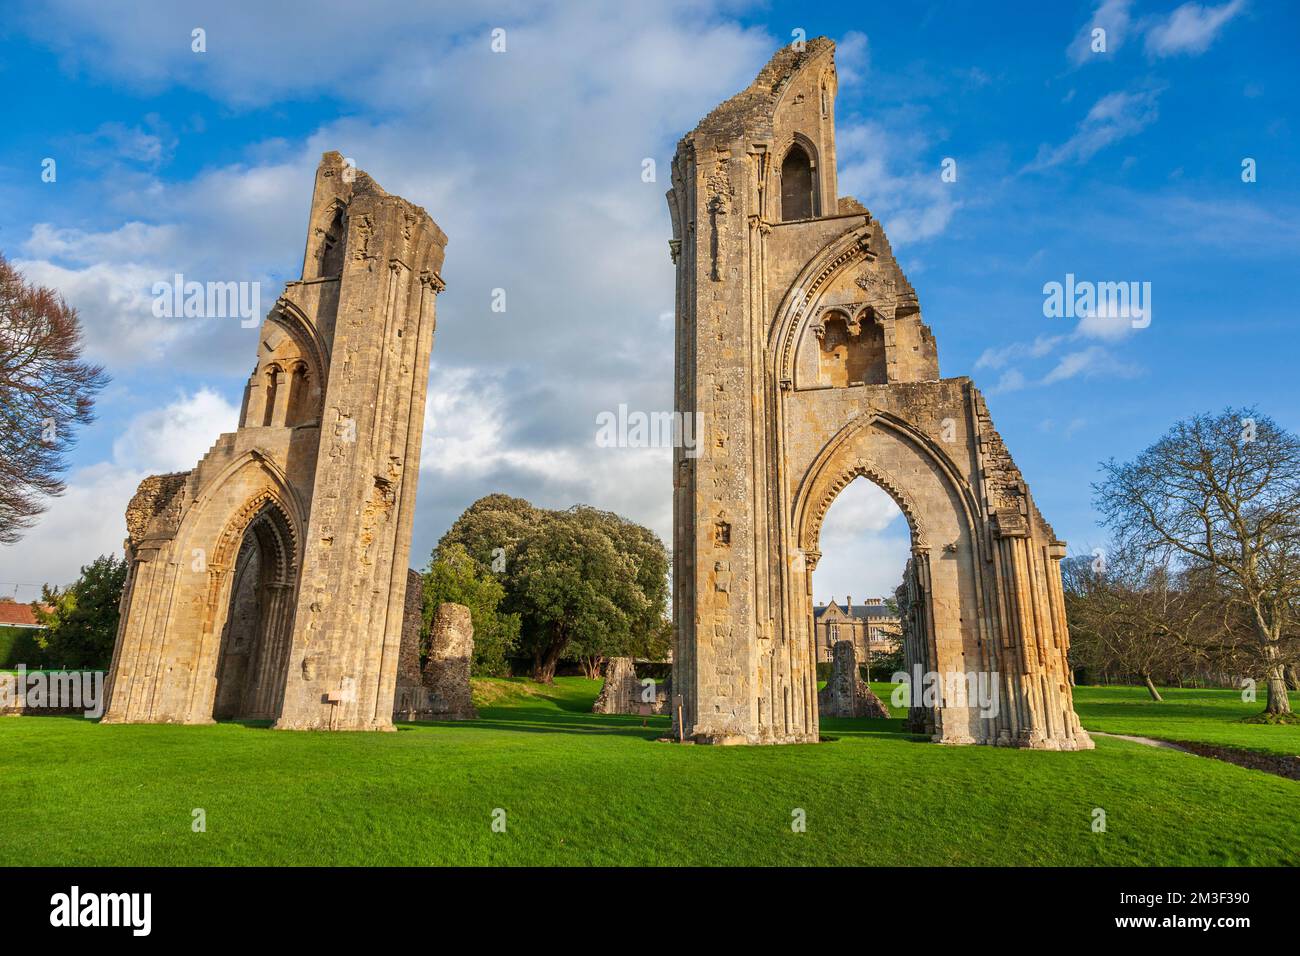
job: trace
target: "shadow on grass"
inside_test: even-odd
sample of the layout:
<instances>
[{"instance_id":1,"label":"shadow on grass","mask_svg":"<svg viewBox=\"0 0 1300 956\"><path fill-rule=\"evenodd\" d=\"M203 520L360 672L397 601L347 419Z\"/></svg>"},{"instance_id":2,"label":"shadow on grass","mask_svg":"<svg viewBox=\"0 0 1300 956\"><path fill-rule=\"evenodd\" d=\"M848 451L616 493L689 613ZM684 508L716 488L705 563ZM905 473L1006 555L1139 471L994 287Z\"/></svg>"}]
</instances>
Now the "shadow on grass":
<instances>
[{"instance_id":1,"label":"shadow on grass","mask_svg":"<svg viewBox=\"0 0 1300 956\"><path fill-rule=\"evenodd\" d=\"M505 707L501 708L481 707L479 719L460 721L403 721L396 724L399 730L413 730L419 728L515 730L530 733L547 733L627 736L655 739L666 734L669 728L668 717L651 717L648 724L642 725L642 717L630 715L595 715L579 706L574 706L561 711L550 707Z\"/></svg>"}]
</instances>

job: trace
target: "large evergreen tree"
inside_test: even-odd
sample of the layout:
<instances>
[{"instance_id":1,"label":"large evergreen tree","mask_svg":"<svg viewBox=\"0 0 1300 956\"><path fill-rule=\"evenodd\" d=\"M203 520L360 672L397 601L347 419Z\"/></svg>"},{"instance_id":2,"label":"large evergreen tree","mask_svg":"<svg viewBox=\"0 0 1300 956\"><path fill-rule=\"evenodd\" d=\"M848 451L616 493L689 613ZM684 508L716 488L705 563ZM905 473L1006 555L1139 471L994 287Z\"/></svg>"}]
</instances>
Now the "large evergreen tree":
<instances>
[{"instance_id":1,"label":"large evergreen tree","mask_svg":"<svg viewBox=\"0 0 1300 956\"><path fill-rule=\"evenodd\" d=\"M66 589L44 587L41 602L51 610L36 609L37 616L48 629L40 639L44 647L43 656L48 667L106 669L111 661L119 620L119 607L127 573L127 561L110 555L99 557L89 565L82 567L80 578Z\"/></svg>"},{"instance_id":2,"label":"large evergreen tree","mask_svg":"<svg viewBox=\"0 0 1300 956\"><path fill-rule=\"evenodd\" d=\"M499 580L506 594L501 608L520 615L519 651L530 658L533 678L551 683L560 660L578 660L592 674L606 657L621 655L661 656L667 649L665 618L668 589L668 556L663 544L652 531L611 513L581 505L561 512L536 508L522 499L492 494L472 504L439 542L439 553L459 544L476 561L479 570Z\"/></svg>"}]
</instances>

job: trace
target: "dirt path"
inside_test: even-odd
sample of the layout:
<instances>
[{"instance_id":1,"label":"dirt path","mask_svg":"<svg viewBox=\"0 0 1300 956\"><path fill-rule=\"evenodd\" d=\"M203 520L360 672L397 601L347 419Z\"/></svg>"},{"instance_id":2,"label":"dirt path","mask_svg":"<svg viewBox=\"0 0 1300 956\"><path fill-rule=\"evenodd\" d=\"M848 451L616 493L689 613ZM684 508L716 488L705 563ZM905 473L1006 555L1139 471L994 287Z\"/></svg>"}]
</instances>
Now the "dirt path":
<instances>
[{"instance_id":1,"label":"dirt path","mask_svg":"<svg viewBox=\"0 0 1300 956\"><path fill-rule=\"evenodd\" d=\"M1250 769L1258 770L1300 782L1300 757L1251 751L1239 748L1187 741L1174 742L1138 736L1105 733L1098 731L1088 731L1091 735L1123 740L1140 744L1219 760Z\"/></svg>"}]
</instances>

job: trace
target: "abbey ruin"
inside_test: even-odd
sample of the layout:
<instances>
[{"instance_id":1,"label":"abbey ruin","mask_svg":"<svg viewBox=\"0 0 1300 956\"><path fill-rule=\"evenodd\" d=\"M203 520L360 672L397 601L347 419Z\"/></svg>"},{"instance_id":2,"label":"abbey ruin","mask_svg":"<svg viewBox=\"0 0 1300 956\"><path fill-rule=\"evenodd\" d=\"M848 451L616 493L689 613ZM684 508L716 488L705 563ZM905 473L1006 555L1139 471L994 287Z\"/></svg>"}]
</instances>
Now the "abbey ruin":
<instances>
[{"instance_id":1,"label":"abbey ruin","mask_svg":"<svg viewBox=\"0 0 1300 956\"><path fill-rule=\"evenodd\" d=\"M146 478L127 508L129 576L110 673L105 723L154 722L209 723L218 718L273 718L278 729L392 729L426 393L446 237L424 210L384 190L333 151L324 155L316 174L301 280L289 283L263 323L256 341L256 364L244 393L238 430L221 436L192 471Z\"/></svg>"},{"instance_id":2,"label":"abbey ruin","mask_svg":"<svg viewBox=\"0 0 1300 956\"><path fill-rule=\"evenodd\" d=\"M936 340L879 224L857 200L837 195L834 45L823 38L777 52L750 87L712 111L678 146L668 196L677 274L675 415L705 425L698 443L683 443L674 458L673 735L705 743L793 743L819 740L812 581L823 519L839 492L860 476L884 488L905 515L911 534L903 623L908 670L939 676L940 697L913 696L908 725L938 741L1070 750L1092 747L1073 710L1060 567L1065 548L1040 513L969 377L940 378ZM129 573L110 676L105 721L206 723L221 718L265 718L289 729L391 729L393 716L432 712L418 667L418 595L407 601L409 555L435 309L446 237L424 210L379 188L371 178L329 152L317 171L301 280L289 283L262 325L237 431L222 436L192 471L146 478L127 509ZM456 660L455 713L472 717L464 621L447 627L446 656ZM976 677L996 689L996 708L954 695L952 675Z\"/></svg>"},{"instance_id":3,"label":"abbey ruin","mask_svg":"<svg viewBox=\"0 0 1300 956\"><path fill-rule=\"evenodd\" d=\"M778 52L748 88L716 108L678 144L668 196L676 274L676 410L703 415L706 440L698 458L678 448L674 462L674 694L679 696L683 736L708 743L789 743L818 741L818 704L811 582L818 561L820 528L831 502L850 481L862 476L886 490L906 516L912 537L906 648L909 667L940 674L984 674L996 682L1001 704L993 715L958 699L912 700L911 724L941 742L1074 750L1093 746L1074 713L1066 654L1068 642L1059 563L1066 550L1036 508L1025 482L992 423L984 399L968 377L940 378L935 336L922 319L917 295L894 259L883 229L863 205L837 192L834 117L836 77L833 43L822 37Z\"/></svg>"}]
</instances>

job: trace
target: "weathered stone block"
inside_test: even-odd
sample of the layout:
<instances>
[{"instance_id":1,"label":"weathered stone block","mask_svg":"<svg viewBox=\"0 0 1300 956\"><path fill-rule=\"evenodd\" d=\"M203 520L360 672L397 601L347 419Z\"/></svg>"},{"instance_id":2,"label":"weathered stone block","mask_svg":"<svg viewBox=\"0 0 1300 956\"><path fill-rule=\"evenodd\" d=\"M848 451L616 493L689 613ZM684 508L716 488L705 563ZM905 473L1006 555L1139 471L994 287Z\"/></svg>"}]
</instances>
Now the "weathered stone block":
<instances>
[{"instance_id":1,"label":"weathered stone block","mask_svg":"<svg viewBox=\"0 0 1300 956\"><path fill-rule=\"evenodd\" d=\"M856 718L860 717L889 718L889 711L860 676L854 645L851 640L842 640L834 643L831 674L826 686L818 692L819 716L839 718Z\"/></svg>"},{"instance_id":2,"label":"weathered stone block","mask_svg":"<svg viewBox=\"0 0 1300 956\"><path fill-rule=\"evenodd\" d=\"M427 693L427 709L416 715L421 718L445 720L475 719L478 715L473 703L470 680L473 652L473 626L469 609L462 604L444 603L438 607L433 620L429 655L423 671L423 680Z\"/></svg>"}]
</instances>

